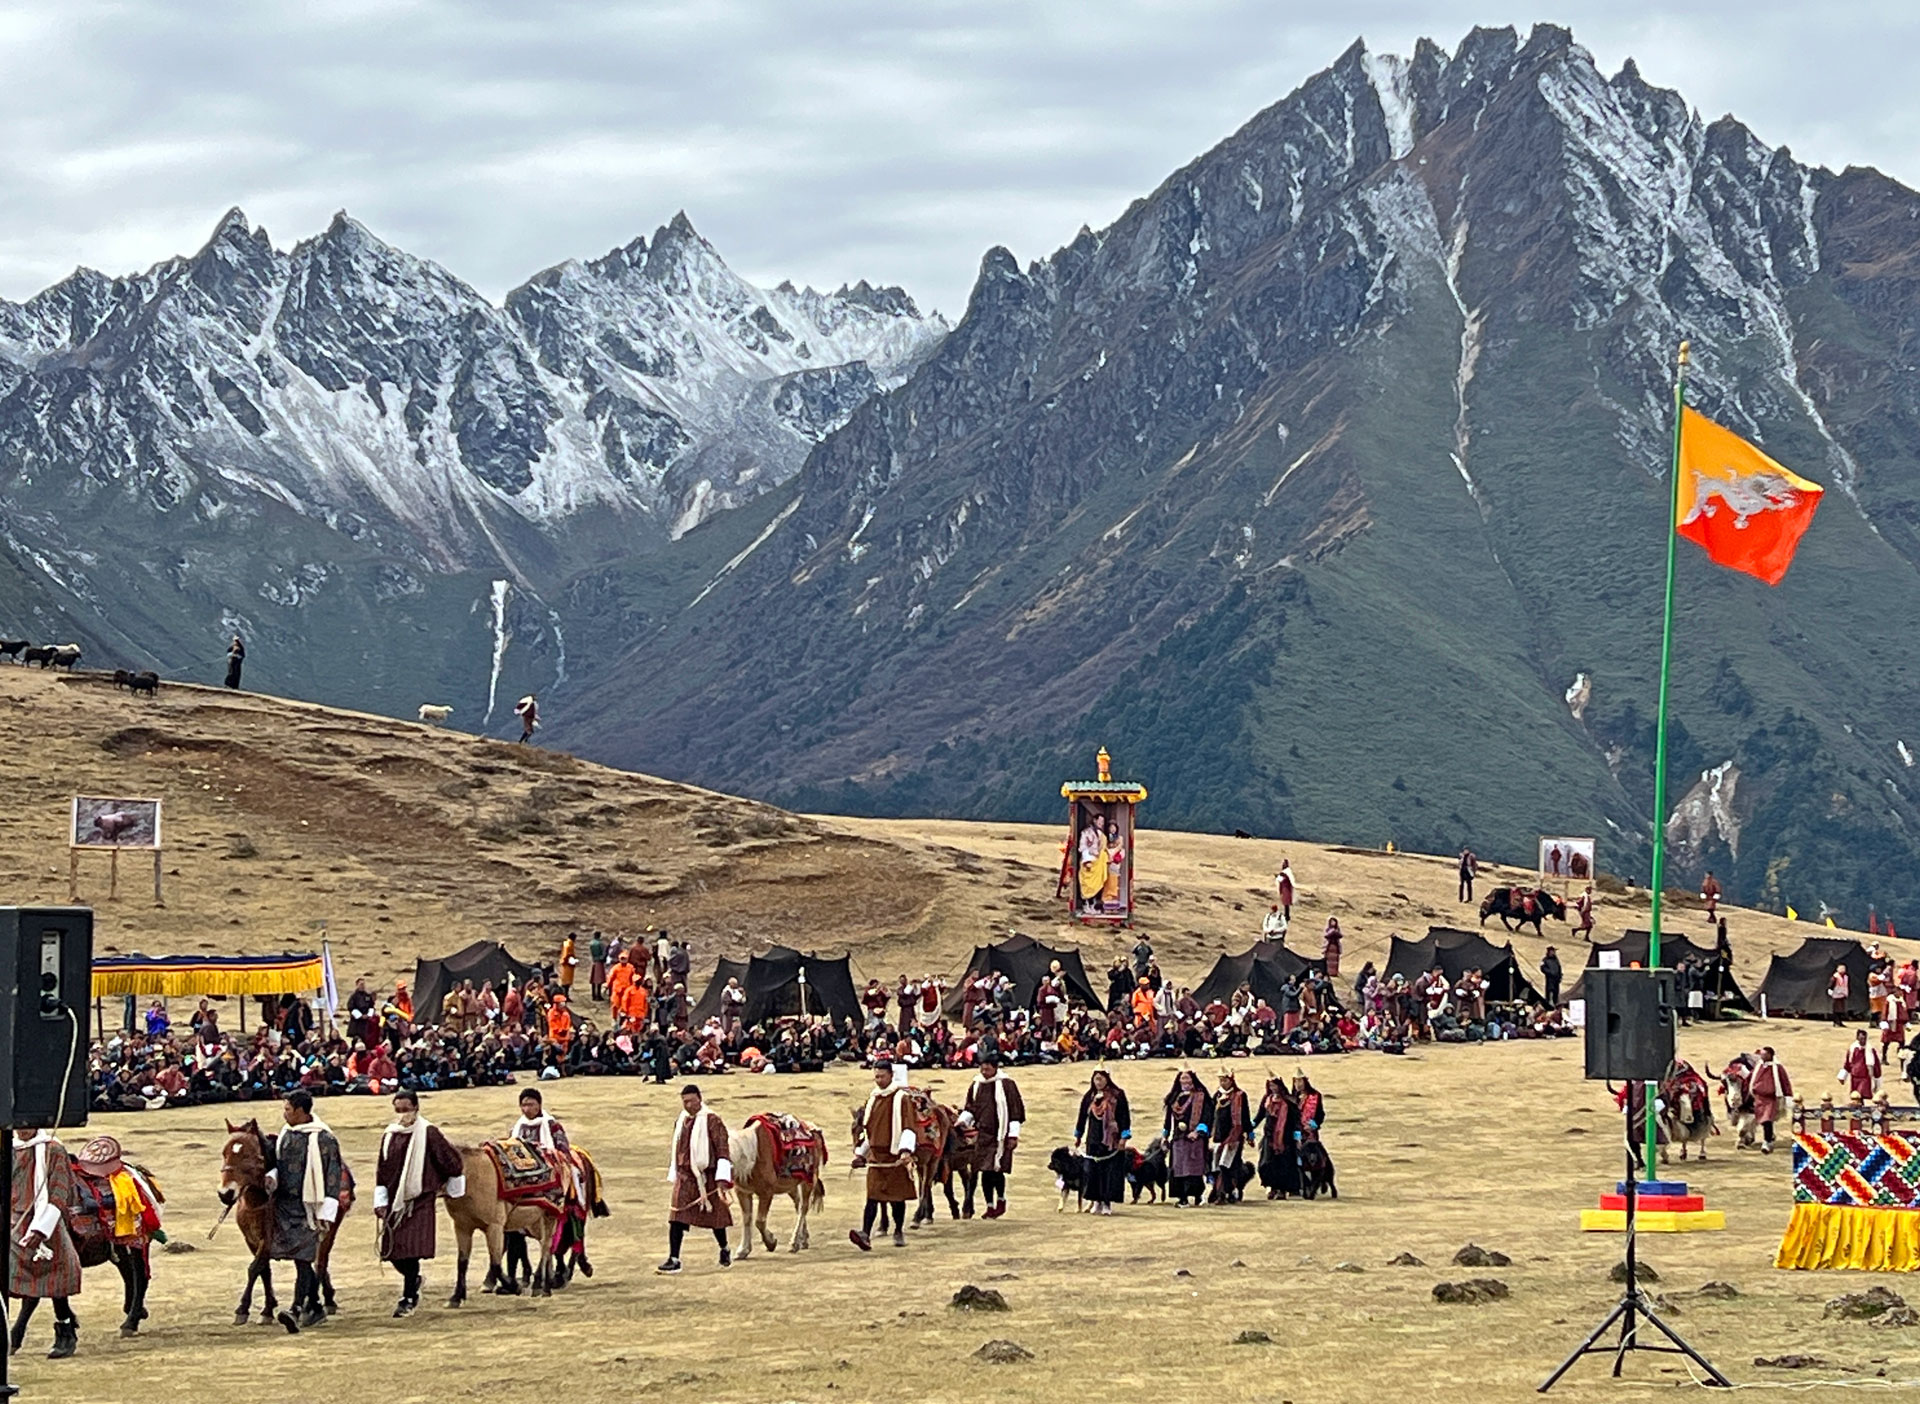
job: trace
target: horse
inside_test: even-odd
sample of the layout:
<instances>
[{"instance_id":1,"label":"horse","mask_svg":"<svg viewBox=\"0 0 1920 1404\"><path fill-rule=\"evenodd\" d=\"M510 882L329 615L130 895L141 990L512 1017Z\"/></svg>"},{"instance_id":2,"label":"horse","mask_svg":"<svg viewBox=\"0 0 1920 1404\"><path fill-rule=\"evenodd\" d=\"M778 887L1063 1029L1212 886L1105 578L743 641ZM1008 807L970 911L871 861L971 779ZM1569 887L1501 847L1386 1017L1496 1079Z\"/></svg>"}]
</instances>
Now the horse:
<instances>
[{"instance_id":1,"label":"horse","mask_svg":"<svg viewBox=\"0 0 1920 1404\"><path fill-rule=\"evenodd\" d=\"M137 1337L141 1322L149 1318L146 1301L152 1278L150 1246L159 1229L159 1208L165 1198L150 1171L121 1159L117 1141L101 1136L72 1159L82 1203L68 1213L68 1222L83 1269L113 1263L123 1282L123 1320L118 1331L123 1338ZM133 1190L149 1202L145 1211L134 1218L131 1233L123 1236L116 1232L115 1176L131 1176ZM106 1146L100 1158L90 1160L85 1157L97 1146Z\"/></svg>"},{"instance_id":2,"label":"horse","mask_svg":"<svg viewBox=\"0 0 1920 1404\"><path fill-rule=\"evenodd\" d=\"M953 1219L961 1218L961 1207L953 1192L952 1177L955 1167L948 1157L958 1115L954 1110L937 1103L925 1089L909 1088L906 1093L908 1121L916 1139L911 1158L914 1178L919 1188L919 1199L910 1225L916 1228L936 1217L933 1201L933 1187L937 1183L943 1187ZM865 1137L865 1103L857 1102L851 1106L851 1138L858 1148ZM962 1171L971 1200L971 1181L966 1181L967 1171Z\"/></svg>"},{"instance_id":3,"label":"horse","mask_svg":"<svg viewBox=\"0 0 1920 1404\"><path fill-rule=\"evenodd\" d=\"M586 1252L586 1231L589 1218L609 1217L611 1212L603 1197L604 1180L589 1152L576 1147L570 1153L579 1176L565 1179L565 1211L554 1243L553 1260L547 1276L548 1285L557 1289L567 1286L576 1270L589 1279L595 1272ZM532 1285L535 1271L527 1247L527 1234L509 1227L504 1233L504 1253L501 1280Z\"/></svg>"},{"instance_id":4,"label":"horse","mask_svg":"<svg viewBox=\"0 0 1920 1404\"><path fill-rule=\"evenodd\" d=\"M1723 1099L1728 1119L1737 1135L1738 1148L1750 1148L1755 1144L1757 1119L1751 1089L1753 1061L1751 1054L1742 1053L1729 1062L1720 1077Z\"/></svg>"},{"instance_id":5,"label":"horse","mask_svg":"<svg viewBox=\"0 0 1920 1404\"><path fill-rule=\"evenodd\" d=\"M1679 1143L1682 1163L1687 1160L1689 1147L1696 1144L1700 1150L1700 1161L1705 1162L1708 1138L1719 1133L1713 1115L1709 1089L1705 1079L1684 1062L1679 1062L1660 1090L1665 1105L1660 1114L1669 1144ZM1661 1147L1661 1159L1664 1164L1668 1157L1667 1147Z\"/></svg>"},{"instance_id":6,"label":"horse","mask_svg":"<svg viewBox=\"0 0 1920 1404\"><path fill-rule=\"evenodd\" d=\"M752 1255L756 1232L768 1252L778 1252L778 1242L766 1226L773 1199L783 1194L793 1202L797 1217L788 1247L791 1253L810 1247L809 1214L824 1207L825 1193L822 1172L829 1156L824 1133L801 1122L796 1124L809 1135L805 1150L784 1163L773 1122L781 1119L760 1113L729 1135L729 1154L734 1174L734 1188L743 1220L743 1241L736 1258L743 1262ZM792 1178L785 1172L795 1168L804 1173Z\"/></svg>"},{"instance_id":7,"label":"horse","mask_svg":"<svg viewBox=\"0 0 1920 1404\"><path fill-rule=\"evenodd\" d=\"M218 1198L231 1209L252 1255L244 1291L235 1314L234 1325L247 1325L256 1280L264 1287L263 1324L275 1323L277 1302L272 1283L274 1211L273 1196L266 1186L266 1174L275 1167L273 1144L253 1118L239 1125L227 1121L227 1138L222 1147L222 1170ZM318 1226L318 1243L314 1264L328 1316L337 1313L337 1301L329 1270L330 1255L340 1227L351 1207L352 1179L347 1171L347 1198L335 1220Z\"/></svg>"},{"instance_id":8,"label":"horse","mask_svg":"<svg viewBox=\"0 0 1920 1404\"><path fill-rule=\"evenodd\" d=\"M1508 887L1497 887L1488 893L1479 908L1479 920L1482 927L1490 916L1499 916L1508 932L1530 924L1535 927L1536 936L1543 936L1542 920L1549 916L1564 922L1566 918L1566 905L1560 898L1544 888L1525 890ZM1533 910L1529 913L1525 902L1529 896L1533 901Z\"/></svg>"},{"instance_id":9,"label":"horse","mask_svg":"<svg viewBox=\"0 0 1920 1404\"><path fill-rule=\"evenodd\" d=\"M444 1199L456 1234L458 1269L455 1290L446 1305L457 1308L466 1302L468 1273L475 1232L484 1235L489 1255L489 1267L481 1291L517 1296L521 1290L514 1274L502 1270L506 1233L510 1231L536 1237L541 1247L540 1261L532 1276L532 1295L550 1297L555 1249L567 1211L565 1199L571 1167L555 1155L548 1162L561 1188L517 1199L507 1198L504 1188L495 1142L456 1147L463 1159L464 1195Z\"/></svg>"}]
</instances>

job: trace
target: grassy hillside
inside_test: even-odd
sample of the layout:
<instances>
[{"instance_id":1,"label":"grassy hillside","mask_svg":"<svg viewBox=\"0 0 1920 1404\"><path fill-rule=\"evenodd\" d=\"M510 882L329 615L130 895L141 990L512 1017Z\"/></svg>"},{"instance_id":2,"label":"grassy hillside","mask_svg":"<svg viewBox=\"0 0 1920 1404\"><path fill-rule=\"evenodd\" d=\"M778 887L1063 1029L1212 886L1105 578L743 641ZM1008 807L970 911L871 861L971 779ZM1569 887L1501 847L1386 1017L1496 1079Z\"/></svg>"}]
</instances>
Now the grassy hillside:
<instances>
[{"instance_id":1,"label":"grassy hillside","mask_svg":"<svg viewBox=\"0 0 1920 1404\"><path fill-rule=\"evenodd\" d=\"M662 925L693 940L697 967L775 941L852 954L859 971L881 977L957 970L975 944L1016 929L1081 945L1091 967L1130 946L1135 934L1065 925L1055 893L1060 826L807 816L452 731L248 694L166 685L154 701L115 691L106 678L0 666L0 710L14 735L30 738L11 770L16 803L0 813L0 898L23 905L67 900L66 804L73 792L164 797L166 907L152 907L137 859L123 862L118 900L106 900L107 856L83 858L80 897L98 910L97 948L104 953L271 952L332 940L341 977L389 981L422 954L438 954L486 936L527 955L552 954L567 929L636 931ZM1295 946L1310 948L1326 915L1337 914L1348 933L1347 964L1384 958L1391 935L1421 936L1429 924L1472 924L1472 911L1456 903L1451 859L1148 829L1139 840L1139 922L1176 980L1197 981L1221 951L1243 949L1257 934L1280 856L1291 857L1300 881ZM1743 978L1757 979L1771 950L1790 948L1813 927L1736 909L1729 918ZM1646 924L1645 892L1602 898L1601 935ZM1519 935L1515 949L1531 966L1545 942ZM1690 929L1685 902L1672 925Z\"/></svg>"}]
</instances>

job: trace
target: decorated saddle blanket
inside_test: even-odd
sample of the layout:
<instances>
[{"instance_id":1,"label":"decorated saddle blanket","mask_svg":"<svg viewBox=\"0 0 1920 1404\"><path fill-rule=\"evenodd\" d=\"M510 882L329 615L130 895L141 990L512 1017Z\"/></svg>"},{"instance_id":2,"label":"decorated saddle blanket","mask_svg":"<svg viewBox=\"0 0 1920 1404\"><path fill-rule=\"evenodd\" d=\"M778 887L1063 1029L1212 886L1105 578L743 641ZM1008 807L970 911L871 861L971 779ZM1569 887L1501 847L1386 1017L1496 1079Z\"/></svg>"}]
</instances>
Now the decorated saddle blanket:
<instances>
[{"instance_id":1,"label":"decorated saddle blanket","mask_svg":"<svg viewBox=\"0 0 1920 1404\"><path fill-rule=\"evenodd\" d=\"M86 1267L106 1262L111 1245L144 1242L160 1228L159 1204L163 1197L150 1176L143 1175L146 1193L140 1180L123 1167L108 1175L89 1174L82 1163L75 1161L76 1202L65 1210L69 1227Z\"/></svg>"},{"instance_id":2,"label":"decorated saddle blanket","mask_svg":"<svg viewBox=\"0 0 1920 1404\"><path fill-rule=\"evenodd\" d=\"M501 1197L511 1203L536 1198L560 1198L562 1177L569 1168L558 1154L550 1155L539 1146L517 1139L485 1142L484 1147L498 1172Z\"/></svg>"},{"instance_id":3,"label":"decorated saddle blanket","mask_svg":"<svg viewBox=\"0 0 1920 1404\"><path fill-rule=\"evenodd\" d=\"M764 1126L774 1142L776 1171L781 1178L811 1184L816 1176L816 1156L819 1167L828 1161L825 1140L814 1126L789 1114L761 1113L749 1118L748 1126Z\"/></svg>"}]
</instances>

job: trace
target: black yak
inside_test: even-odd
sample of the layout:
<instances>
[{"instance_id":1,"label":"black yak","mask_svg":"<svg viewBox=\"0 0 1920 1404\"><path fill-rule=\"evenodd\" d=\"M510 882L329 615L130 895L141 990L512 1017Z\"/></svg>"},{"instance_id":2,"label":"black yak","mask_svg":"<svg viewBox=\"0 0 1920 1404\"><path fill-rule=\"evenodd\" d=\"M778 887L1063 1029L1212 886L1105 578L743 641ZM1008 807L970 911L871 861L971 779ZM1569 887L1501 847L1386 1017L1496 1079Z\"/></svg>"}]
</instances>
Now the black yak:
<instances>
[{"instance_id":1,"label":"black yak","mask_svg":"<svg viewBox=\"0 0 1920 1404\"><path fill-rule=\"evenodd\" d=\"M1534 925L1537 936L1543 935L1541 921L1548 916L1564 922L1566 918L1566 906L1562 900L1545 888L1527 889L1499 887L1492 890L1481 903L1479 911L1480 925L1484 925L1489 916L1499 916L1507 930L1512 931L1517 926Z\"/></svg>"}]
</instances>

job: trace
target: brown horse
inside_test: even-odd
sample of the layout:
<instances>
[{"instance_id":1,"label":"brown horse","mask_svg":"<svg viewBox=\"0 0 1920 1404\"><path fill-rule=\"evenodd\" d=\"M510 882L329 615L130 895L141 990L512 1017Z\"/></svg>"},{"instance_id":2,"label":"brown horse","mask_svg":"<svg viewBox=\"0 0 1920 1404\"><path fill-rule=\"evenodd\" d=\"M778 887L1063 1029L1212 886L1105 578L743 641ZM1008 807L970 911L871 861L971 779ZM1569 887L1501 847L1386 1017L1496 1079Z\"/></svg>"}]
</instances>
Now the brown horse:
<instances>
[{"instance_id":1,"label":"brown horse","mask_svg":"<svg viewBox=\"0 0 1920 1404\"><path fill-rule=\"evenodd\" d=\"M609 1217L612 1213L604 1198L604 1179L589 1152L575 1146L570 1152L578 1176L563 1180L566 1203L547 1283L555 1289L566 1287L575 1271L590 1279L594 1271L585 1249L589 1219ZM505 1250L499 1280L516 1283L523 1280L530 1286L535 1279L525 1233L509 1228L504 1235Z\"/></svg>"},{"instance_id":2,"label":"brown horse","mask_svg":"<svg viewBox=\"0 0 1920 1404\"><path fill-rule=\"evenodd\" d=\"M919 1200L911 1220L912 1228L934 1219L933 1187L937 1182L944 1190L952 1218L961 1218L961 1208L953 1192L952 1175L960 1168L971 1200L973 1172L956 1165L950 1155L956 1132L958 1112L935 1101L925 1089L909 1088L907 1095L909 1115L916 1144L912 1157L914 1176L919 1189ZM865 1135L864 1102L855 1102L852 1107L852 1140L857 1148Z\"/></svg>"},{"instance_id":3,"label":"brown horse","mask_svg":"<svg viewBox=\"0 0 1920 1404\"><path fill-rule=\"evenodd\" d=\"M504 1195L499 1166L491 1143L458 1147L463 1159L464 1195L445 1200L455 1230L458 1253L457 1282L447 1306L460 1307L465 1301L474 1233L485 1236L490 1267L480 1290L518 1296L520 1288L513 1275L502 1270L506 1233L513 1232L536 1238L540 1245L540 1262L532 1277L533 1296L550 1296L555 1248L566 1212L565 1196L570 1167L557 1158L553 1163L562 1188L550 1195L511 1200Z\"/></svg>"},{"instance_id":4,"label":"brown horse","mask_svg":"<svg viewBox=\"0 0 1920 1404\"><path fill-rule=\"evenodd\" d=\"M274 1258L274 1209L272 1193L266 1187L266 1174L275 1167L273 1144L253 1118L242 1124L227 1123L227 1138L222 1147L222 1171L218 1196L223 1204L232 1209L244 1239L253 1254L243 1295L235 1313L234 1325L247 1325L256 1280L264 1287L263 1324L274 1324L277 1301L272 1285L271 1262ZM352 1203L352 1177L347 1171L345 1202L337 1219L319 1226L314 1268L323 1292L326 1313L332 1316L338 1308L329 1270L331 1249Z\"/></svg>"},{"instance_id":5,"label":"brown horse","mask_svg":"<svg viewBox=\"0 0 1920 1404\"><path fill-rule=\"evenodd\" d=\"M773 1199L786 1195L796 1208L797 1217L788 1251L797 1252L810 1246L808 1223L810 1212L823 1207L825 1196L822 1172L828 1158L825 1135L813 1127L807 1151L798 1159L803 1178L787 1177L769 1118L756 1115L742 1128L729 1134L729 1154L734 1174L734 1187L743 1218L742 1244L736 1258L743 1262L752 1255L756 1230L767 1251L776 1252L779 1244L766 1225Z\"/></svg>"},{"instance_id":6,"label":"brown horse","mask_svg":"<svg viewBox=\"0 0 1920 1404\"><path fill-rule=\"evenodd\" d=\"M93 1174L84 1162L75 1159L74 1167L83 1202L79 1211L69 1210L68 1222L83 1269L112 1263L121 1276L123 1287L123 1319L119 1331L123 1339L137 1336L141 1322L149 1318L146 1301L152 1278L150 1247L158 1227L145 1214L136 1219L130 1236L122 1237L115 1234L115 1202L111 1174ZM124 1167L135 1175L141 1192L151 1198L155 1212L165 1198L150 1171L129 1162Z\"/></svg>"}]
</instances>

